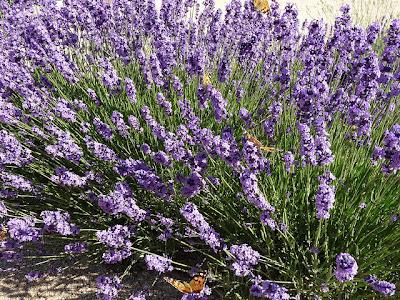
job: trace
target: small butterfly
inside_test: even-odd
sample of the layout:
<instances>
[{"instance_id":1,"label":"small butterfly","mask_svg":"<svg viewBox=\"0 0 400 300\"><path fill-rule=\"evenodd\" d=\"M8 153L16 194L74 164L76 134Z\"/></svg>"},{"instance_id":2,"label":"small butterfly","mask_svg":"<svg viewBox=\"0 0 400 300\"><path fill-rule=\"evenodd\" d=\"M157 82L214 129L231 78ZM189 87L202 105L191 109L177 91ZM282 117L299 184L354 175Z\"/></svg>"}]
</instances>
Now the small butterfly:
<instances>
[{"instance_id":1,"label":"small butterfly","mask_svg":"<svg viewBox=\"0 0 400 300\"><path fill-rule=\"evenodd\" d=\"M203 75L203 79L202 82L203 86L207 86L211 84L212 83L211 80L210 76L206 73Z\"/></svg>"},{"instance_id":2,"label":"small butterfly","mask_svg":"<svg viewBox=\"0 0 400 300\"><path fill-rule=\"evenodd\" d=\"M201 293L205 286L207 279L208 274L207 273L201 273L194 275L190 281L186 282L171 278L167 277L164 277L164 280L181 292L186 294L193 293Z\"/></svg>"},{"instance_id":3,"label":"small butterfly","mask_svg":"<svg viewBox=\"0 0 400 300\"><path fill-rule=\"evenodd\" d=\"M253 136L248 133L246 133L246 139L253 143L256 147L263 151L268 152L273 152L282 151L282 150L272 147L263 146L263 145L257 138Z\"/></svg>"},{"instance_id":4,"label":"small butterfly","mask_svg":"<svg viewBox=\"0 0 400 300\"><path fill-rule=\"evenodd\" d=\"M0 234L0 241L2 241L6 239L7 231L7 227L4 225L0 224L0 229L1 227Z\"/></svg>"},{"instance_id":5,"label":"small butterfly","mask_svg":"<svg viewBox=\"0 0 400 300\"><path fill-rule=\"evenodd\" d=\"M268 0L253 0L253 2L255 9L263 13L267 13L270 9L269 3Z\"/></svg>"}]
</instances>

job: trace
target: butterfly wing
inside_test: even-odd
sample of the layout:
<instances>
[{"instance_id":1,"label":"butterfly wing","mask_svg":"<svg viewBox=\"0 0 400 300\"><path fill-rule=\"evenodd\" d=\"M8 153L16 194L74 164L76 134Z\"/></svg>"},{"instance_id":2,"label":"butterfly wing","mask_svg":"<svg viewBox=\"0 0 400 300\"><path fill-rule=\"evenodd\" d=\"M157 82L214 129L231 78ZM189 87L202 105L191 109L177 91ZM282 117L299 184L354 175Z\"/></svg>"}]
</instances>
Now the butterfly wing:
<instances>
[{"instance_id":1,"label":"butterfly wing","mask_svg":"<svg viewBox=\"0 0 400 300\"><path fill-rule=\"evenodd\" d=\"M198 274L194 276L193 277L189 283L190 286L192 290L192 293L199 293L204 289L206 281L207 275L205 274Z\"/></svg>"},{"instance_id":2,"label":"butterfly wing","mask_svg":"<svg viewBox=\"0 0 400 300\"><path fill-rule=\"evenodd\" d=\"M168 283L170 284L178 290L183 293L192 293L193 291L191 286L190 283L167 277L164 277L164 280Z\"/></svg>"},{"instance_id":3,"label":"butterfly wing","mask_svg":"<svg viewBox=\"0 0 400 300\"><path fill-rule=\"evenodd\" d=\"M210 77L206 72L203 76L203 80L202 84L205 86L207 86L211 84L211 79Z\"/></svg>"},{"instance_id":4,"label":"butterfly wing","mask_svg":"<svg viewBox=\"0 0 400 300\"><path fill-rule=\"evenodd\" d=\"M0 229L1 227L0 234L0 241L2 241L6 239L7 233L7 228L3 225L0 224Z\"/></svg>"},{"instance_id":5,"label":"butterfly wing","mask_svg":"<svg viewBox=\"0 0 400 300\"><path fill-rule=\"evenodd\" d=\"M272 153L277 152L283 151L280 149L275 148L273 147L263 146L261 147L260 148L260 149L266 152Z\"/></svg>"},{"instance_id":6,"label":"butterfly wing","mask_svg":"<svg viewBox=\"0 0 400 300\"><path fill-rule=\"evenodd\" d=\"M253 3L255 8L263 13L267 13L270 9L269 3L268 0L254 0Z\"/></svg>"}]
</instances>

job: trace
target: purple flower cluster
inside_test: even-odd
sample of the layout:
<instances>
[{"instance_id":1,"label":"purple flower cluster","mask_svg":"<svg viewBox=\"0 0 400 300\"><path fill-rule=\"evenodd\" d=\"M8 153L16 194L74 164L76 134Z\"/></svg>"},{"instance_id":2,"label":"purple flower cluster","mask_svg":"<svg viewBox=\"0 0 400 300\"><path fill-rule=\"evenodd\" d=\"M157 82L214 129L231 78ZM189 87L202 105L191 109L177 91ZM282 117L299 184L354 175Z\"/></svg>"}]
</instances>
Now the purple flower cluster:
<instances>
[{"instance_id":1,"label":"purple flower cluster","mask_svg":"<svg viewBox=\"0 0 400 300\"><path fill-rule=\"evenodd\" d=\"M123 116L120 112L116 111L113 111L112 114L111 119L114 124L115 125L117 130L122 137L127 138L129 134L129 128L126 124Z\"/></svg>"},{"instance_id":2,"label":"purple flower cluster","mask_svg":"<svg viewBox=\"0 0 400 300\"><path fill-rule=\"evenodd\" d=\"M34 190L34 186L33 188L32 182L24 178L23 176L19 175L15 175L11 173L5 172L0 170L0 177L3 187L11 187L21 191L28 192L33 192Z\"/></svg>"},{"instance_id":3,"label":"purple flower cluster","mask_svg":"<svg viewBox=\"0 0 400 300\"><path fill-rule=\"evenodd\" d=\"M273 282L266 280L262 281L257 281L251 286L250 290L250 294L255 297L262 298L266 298L272 300L286 300L290 299L290 295L288 294L287 289Z\"/></svg>"},{"instance_id":4,"label":"purple flower cluster","mask_svg":"<svg viewBox=\"0 0 400 300\"><path fill-rule=\"evenodd\" d=\"M83 151L75 141L71 135L70 132L66 131L58 130L58 129L54 131L57 140L56 144L46 146L45 150L49 154L55 157L60 157L68 160L77 164L79 163L83 155Z\"/></svg>"},{"instance_id":5,"label":"purple flower cluster","mask_svg":"<svg viewBox=\"0 0 400 300\"><path fill-rule=\"evenodd\" d=\"M385 162L382 167L382 171L387 174L396 173L400 168L400 124L395 124L390 130L386 130L383 142L383 147L376 146L373 155L373 160L375 161L382 158Z\"/></svg>"},{"instance_id":6,"label":"purple flower cluster","mask_svg":"<svg viewBox=\"0 0 400 300\"><path fill-rule=\"evenodd\" d=\"M40 229L35 227L35 220L31 217L26 217L24 218L13 218L8 220L7 225L9 236L13 239L19 242L29 242L38 241L40 237Z\"/></svg>"},{"instance_id":7,"label":"purple flower cluster","mask_svg":"<svg viewBox=\"0 0 400 300\"><path fill-rule=\"evenodd\" d=\"M97 117L96 116L93 120L93 123L96 129L97 133L101 135L104 139L109 140L111 140L113 136L113 131L110 126L103 122Z\"/></svg>"},{"instance_id":8,"label":"purple flower cluster","mask_svg":"<svg viewBox=\"0 0 400 300\"><path fill-rule=\"evenodd\" d=\"M341 253L336 256L336 266L335 275L337 280L341 282L350 281L354 278L358 271L358 266L356 261L350 254L346 253Z\"/></svg>"},{"instance_id":9,"label":"purple flower cluster","mask_svg":"<svg viewBox=\"0 0 400 300\"><path fill-rule=\"evenodd\" d=\"M158 273L162 273L169 272L173 270L172 262L169 258L157 255L149 254L145 255L145 260L147 267L148 270L154 270L158 272Z\"/></svg>"},{"instance_id":10,"label":"purple flower cluster","mask_svg":"<svg viewBox=\"0 0 400 300\"><path fill-rule=\"evenodd\" d=\"M88 247L86 243L82 242L73 242L75 243L70 243L64 246L64 252L70 254L78 254L83 253L88 251Z\"/></svg>"},{"instance_id":11,"label":"purple flower cluster","mask_svg":"<svg viewBox=\"0 0 400 300\"><path fill-rule=\"evenodd\" d=\"M261 210L272 211L272 212L275 210L273 206L270 205L262 194L262 193L259 189L258 184L258 180L256 174L252 173L249 169L245 169L240 175L240 182L242 186L243 191L247 198L249 202Z\"/></svg>"},{"instance_id":12,"label":"purple flower cluster","mask_svg":"<svg viewBox=\"0 0 400 300\"><path fill-rule=\"evenodd\" d=\"M195 204L188 202L179 210L182 215L192 226L198 233L201 239L205 242L216 252L224 247L223 241L218 233L207 223Z\"/></svg>"},{"instance_id":13,"label":"purple flower cluster","mask_svg":"<svg viewBox=\"0 0 400 300\"><path fill-rule=\"evenodd\" d=\"M319 186L315 196L317 215L317 219L328 219L330 216L330 210L333 208L335 200L335 187L331 185L332 181L336 178L329 172L319 177Z\"/></svg>"},{"instance_id":14,"label":"purple flower cluster","mask_svg":"<svg viewBox=\"0 0 400 300\"><path fill-rule=\"evenodd\" d=\"M166 100L163 94L159 92L158 94L157 92L157 101L158 105L162 108L167 115L172 115L172 103Z\"/></svg>"},{"instance_id":15,"label":"purple flower cluster","mask_svg":"<svg viewBox=\"0 0 400 300\"><path fill-rule=\"evenodd\" d=\"M275 127L277 123L282 112L282 106L280 102L275 101L270 105L269 110L270 117L266 120L264 121L263 125L264 131L268 138L272 139L274 136Z\"/></svg>"},{"instance_id":16,"label":"purple flower cluster","mask_svg":"<svg viewBox=\"0 0 400 300\"><path fill-rule=\"evenodd\" d=\"M260 258L260 254L256 251L246 244L239 245L233 245L230 247L230 251L235 257L235 262L231 265L234 271L236 276L245 276L249 274L253 268L253 267L257 265Z\"/></svg>"},{"instance_id":17,"label":"purple flower cluster","mask_svg":"<svg viewBox=\"0 0 400 300\"><path fill-rule=\"evenodd\" d=\"M395 295L396 289L396 285L392 283L386 281L378 280L378 278L374 275L369 275L369 276L365 278L365 281L370 284L371 287L376 291L386 297Z\"/></svg>"},{"instance_id":18,"label":"purple flower cluster","mask_svg":"<svg viewBox=\"0 0 400 300\"><path fill-rule=\"evenodd\" d=\"M45 225L43 230L50 232L56 232L60 234L65 236L70 235L75 235L79 233L79 228L73 224L70 223L70 217L69 213L65 212L55 211L42 211L40 215L42 218Z\"/></svg>"},{"instance_id":19,"label":"purple flower cluster","mask_svg":"<svg viewBox=\"0 0 400 300\"><path fill-rule=\"evenodd\" d=\"M132 104L136 104L137 102L137 98L136 89L132 80L133 79L127 78L125 78L125 89L127 96L129 100Z\"/></svg>"},{"instance_id":20,"label":"purple flower cluster","mask_svg":"<svg viewBox=\"0 0 400 300\"><path fill-rule=\"evenodd\" d=\"M29 164L33 159L32 155L30 150L22 145L17 139L14 135L5 130L0 130L0 165L11 164L18 166L23 166Z\"/></svg>"},{"instance_id":21,"label":"purple flower cluster","mask_svg":"<svg viewBox=\"0 0 400 300\"><path fill-rule=\"evenodd\" d=\"M80 176L68 170L64 167L60 167L55 170L55 174L51 176L51 180L55 183L56 183L62 186L73 187L81 188L87 185L87 177L85 176Z\"/></svg>"},{"instance_id":22,"label":"purple flower cluster","mask_svg":"<svg viewBox=\"0 0 400 300\"><path fill-rule=\"evenodd\" d=\"M132 235L131 229L126 226L116 225L106 230L98 231L96 235L99 241L108 247L105 253L103 253L103 258L106 263L112 264L117 263L127 258L132 255L131 249L132 247L132 243L129 239Z\"/></svg>"},{"instance_id":23,"label":"purple flower cluster","mask_svg":"<svg viewBox=\"0 0 400 300\"><path fill-rule=\"evenodd\" d=\"M127 183L121 182L117 182L115 186L115 190L106 195L98 195L97 199L99 207L106 213L114 215L116 214L123 213L127 215L132 220L138 223L144 220L146 216L146 212L137 205L135 200L133 197L131 189Z\"/></svg>"},{"instance_id":24,"label":"purple flower cluster","mask_svg":"<svg viewBox=\"0 0 400 300\"><path fill-rule=\"evenodd\" d=\"M116 276L105 276L101 275L96 278L96 282L98 290L96 294L96 295L99 299L106 300L110 300L115 299L118 295L118 293L121 288L120 279Z\"/></svg>"}]
</instances>

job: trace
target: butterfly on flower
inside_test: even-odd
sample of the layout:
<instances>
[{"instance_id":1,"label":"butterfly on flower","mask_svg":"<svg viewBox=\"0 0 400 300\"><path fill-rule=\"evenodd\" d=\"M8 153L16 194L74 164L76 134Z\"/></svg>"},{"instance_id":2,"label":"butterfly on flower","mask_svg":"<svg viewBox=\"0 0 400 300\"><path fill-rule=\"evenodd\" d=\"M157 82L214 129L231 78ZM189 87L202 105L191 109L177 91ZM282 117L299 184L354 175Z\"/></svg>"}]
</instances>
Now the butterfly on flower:
<instances>
[{"instance_id":1,"label":"butterfly on flower","mask_svg":"<svg viewBox=\"0 0 400 300\"><path fill-rule=\"evenodd\" d=\"M7 227L4 225L0 224L0 241L4 241L6 239L7 233Z\"/></svg>"},{"instance_id":2,"label":"butterfly on flower","mask_svg":"<svg viewBox=\"0 0 400 300\"><path fill-rule=\"evenodd\" d=\"M264 146L257 138L252 135L248 133L247 132L245 136L247 140L251 142L259 149L266 152L276 152L281 151L283 150L272 147Z\"/></svg>"},{"instance_id":3,"label":"butterfly on flower","mask_svg":"<svg viewBox=\"0 0 400 300\"><path fill-rule=\"evenodd\" d=\"M197 294L202 292L205 286L207 279L208 274L206 271L205 273L201 272L193 276L191 280L188 282L182 281L168 277L164 277L164 280L171 285L181 292L186 294L195 293Z\"/></svg>"},{"instance_id":4,"label":"butterfly on flower","mask_svg":"<svg viewBox=\"0 0 400 300\"><path fill-rule=\"evenodd\" d=\"M255 9L263 13L267 13L270 9L269 3L268 0L253 0L253 2Z\"/></svg>"},{"instance_id":5,"label":"butterfly on flower","mask_svg":"<svg viewBox=\"0 0 400 300\"><path fill-rule=\"evenodd\" d=\"M202 81L203 86L206 86L211 85L212 81L211 83L211 79L209 75L210 74L204 73Z\"/></svg>"}]
</instances>

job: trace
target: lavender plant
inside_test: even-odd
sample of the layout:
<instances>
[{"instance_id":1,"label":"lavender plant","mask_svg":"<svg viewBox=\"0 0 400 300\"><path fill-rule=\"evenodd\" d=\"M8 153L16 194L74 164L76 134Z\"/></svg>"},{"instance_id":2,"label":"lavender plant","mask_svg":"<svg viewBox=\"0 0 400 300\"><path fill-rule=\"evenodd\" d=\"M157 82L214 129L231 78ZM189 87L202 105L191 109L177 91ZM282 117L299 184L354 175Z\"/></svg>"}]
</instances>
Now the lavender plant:
<instances>
[{"instance_id":1,"label":"lavender plant","mask_svg":"<svg viewBox=\"0 0 400 300\"><path fill-rule=\"evenodd\" d=\"M159 12L153 1L121 0L104 1L82 0L37 0L0 2L0 199L1 228L8 228L0 245L2 259L14 262L20 259L48 261L46 256L23 256L23 248L48 247L52 258L80 257L83 262L110 264L110 273L97 278L98 299L116 299L126 277L137 264L145 264L156 276L173 270L187 272L194 266L210 272L208 287L199 294L184 295L182 299L294 299L378 299L395 295L400 278L399 182L400 152L400 20L392 20L387 30L375 23L365 29L352 24L348 6L343 6L331 30L321 19L299 25L297 8L290 4L283 8L272 0L270 13L264 14L255 9L252 1L232 0L224 12L215 9L213 0L205 0L202 12L195 1L163 0ZM260 143L282 151L265 151L249 135L257 138ZM131 299L145 299L145 292L133 291ZM123 269L115 274L115 264ZM32 273L27 278L39 277Z\"/></svg>"}]
</instances>

